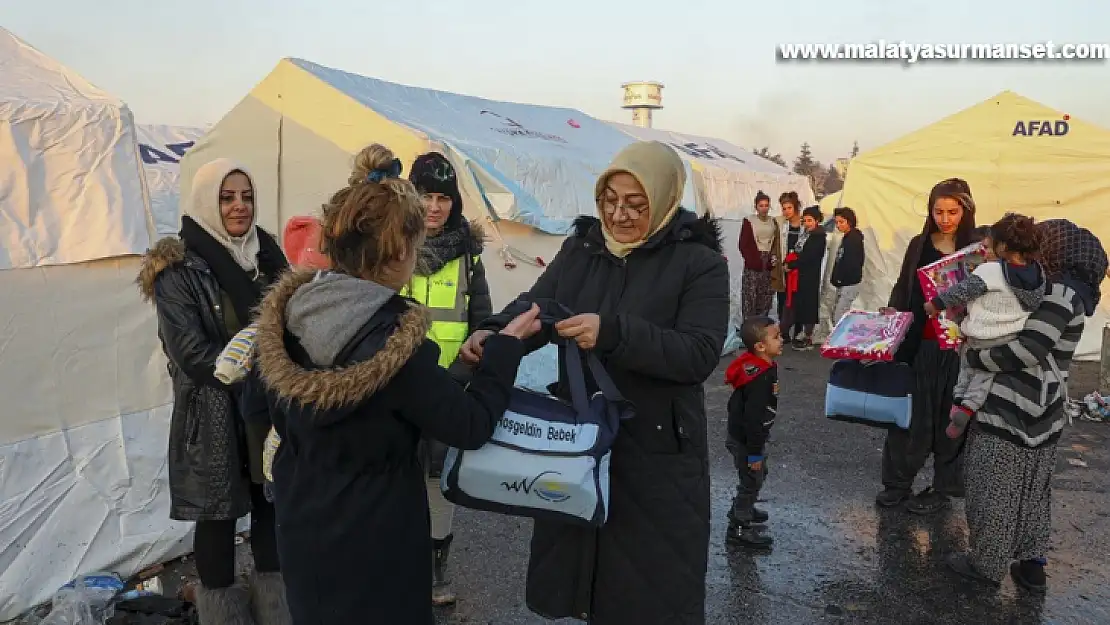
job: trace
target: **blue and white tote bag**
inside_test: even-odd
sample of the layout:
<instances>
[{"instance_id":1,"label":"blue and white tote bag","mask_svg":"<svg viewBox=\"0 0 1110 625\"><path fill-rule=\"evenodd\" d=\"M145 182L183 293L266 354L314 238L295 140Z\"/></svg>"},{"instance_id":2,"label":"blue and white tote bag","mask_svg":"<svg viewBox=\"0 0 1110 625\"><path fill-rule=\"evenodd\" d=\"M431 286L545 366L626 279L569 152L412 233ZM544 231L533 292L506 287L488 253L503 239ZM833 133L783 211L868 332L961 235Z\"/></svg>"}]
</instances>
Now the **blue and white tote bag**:
<instances>
[{"instance_id":1,"label":"blue and white tote bag","mask_svg":"<svg viewBox=\"0 0 1110 625\"><path fill-rule=\"evenodd\" d=\"M609 512L609 471L610 451L621 420L633 416L633 408L619 393L601 362L592 352L583 353L572 340L564 346L568 381L572 402L521 388L512 389L508 409L497 425L491 441L478 450L467 451L454 448L449 450L441 477L441 489L447 500L464 507L509 515L595 526L604 525ZM583 359L600 391L588 396Z\"/></svg>"}]
</instances>

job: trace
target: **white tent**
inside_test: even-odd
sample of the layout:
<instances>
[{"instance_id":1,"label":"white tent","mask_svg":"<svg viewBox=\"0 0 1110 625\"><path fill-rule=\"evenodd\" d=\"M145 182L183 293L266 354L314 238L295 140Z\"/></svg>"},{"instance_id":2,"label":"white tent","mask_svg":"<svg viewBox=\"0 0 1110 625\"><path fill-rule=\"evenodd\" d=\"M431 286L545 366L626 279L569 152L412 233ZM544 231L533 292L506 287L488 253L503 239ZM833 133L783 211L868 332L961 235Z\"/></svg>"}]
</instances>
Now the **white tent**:
<instances>
[{"instance_id":1,"label":"white tent","mask_svg":"<svg viewBox=\"0 0 1110 625\"><path fill-rule=\"evenodd\" d=\"M143 164L156 233L159 237L178 233L180 223L179 208L179 196L180 160L185 154L205 132L204 128L164 125L138 125L137 129L140 155Z\"/></svg>"},{"instance_id":2,"label":"white tent","mask_svg":"<svg viewBox=\"0 0 1110 625\"><path fill-rule=\"evenodd\" d=\"M136 155L134 125L125 105L0 27L0 116L5 122L0 128L0 162L4 163L0 197L5 198L3 228L0 232L0 270L82 262L93 259L144 252L150 236L144 214L130 212L128 205L144 197Z\"/></svg>"},{"instance_id":3,"label":"white tent","mask_svg":"<svg viewBox=\"0 0 1110 625\"><path fill-rule=\"evenodd\" d=\"M165 456L171 396L151 308L141 303L134 283L140 254L149 246L151 224L132 114L123 103L0 28L0 250L0 435L0 622L44 600L77 574L106 569L130 574L173 553L186 528L168 521Z\"/></svg>"}]
</instances>

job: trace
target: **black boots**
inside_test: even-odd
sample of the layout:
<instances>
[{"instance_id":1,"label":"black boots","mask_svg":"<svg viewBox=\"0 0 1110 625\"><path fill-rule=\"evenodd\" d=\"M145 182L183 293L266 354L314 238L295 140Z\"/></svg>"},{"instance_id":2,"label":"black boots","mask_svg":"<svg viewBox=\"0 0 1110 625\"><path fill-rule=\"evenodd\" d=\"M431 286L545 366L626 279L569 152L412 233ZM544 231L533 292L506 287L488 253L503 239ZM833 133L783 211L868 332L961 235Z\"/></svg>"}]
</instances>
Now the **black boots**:
<instances>
[{"instance_id":1,"label":"black boots","mask_svg":"<svg viewBox=\"0 0 1110 625\"><path fill-rule=\"evenodd\" d=\"M758 549L770 549L773 544L773 538L763 533L765 529L762 525L769 519L769 515L764 511L755 507L755 496L739 495L734 500L733 505L728 514L729 524L727 538L727 543Z\"/></svg>"},{"instance_id":2,"label":"black boots","mask_svg":"<svg viewBox=\"0 0 1110 625\"><path fill-rule=\"evenodd\" d=\"M457 599L446 576L445 571L452 541L454 535L449 535L441 540L433 540L433 576L432 605L440 607L454 604Z\"/></svg>"},{"instance_id":3,"label":"black boots","mask_svg":"<svg viewBox=\"0 0 1110 625\"><path fill-rule=\"evenodd\" d=\"M763 526L751 525L753 526L743 526L730 522L728 530L727 541L728 543L754 549L769 550L773 547L773 537L763 533Z\"/></svg>"},{"instance_id":4,"label":"black boots","mask_svg":"<svg viewBox=\"0 0 1110 625\"><path fill-rule=\"evenodd\" d=\"M1029 591L1037 593L1044 593L1047 587L1047 577L1045 571L1045 565L1043 560L1024 560L1024 561L1012 563L1010 567L1010 573L1012 578L1017 585Z\"/></svg>"},{"instance_id":5,"label":"black boots","mask_svg":"<svg viewBox=\"0 0 1110 625\"><path fill-rule=\"evenodd\" d=\"M910 499L913 495L912 491L905 489L893 488L887 487L876 496L876 504L883 508L892 508L900 505Z\"/></svg>"}]
</instances>

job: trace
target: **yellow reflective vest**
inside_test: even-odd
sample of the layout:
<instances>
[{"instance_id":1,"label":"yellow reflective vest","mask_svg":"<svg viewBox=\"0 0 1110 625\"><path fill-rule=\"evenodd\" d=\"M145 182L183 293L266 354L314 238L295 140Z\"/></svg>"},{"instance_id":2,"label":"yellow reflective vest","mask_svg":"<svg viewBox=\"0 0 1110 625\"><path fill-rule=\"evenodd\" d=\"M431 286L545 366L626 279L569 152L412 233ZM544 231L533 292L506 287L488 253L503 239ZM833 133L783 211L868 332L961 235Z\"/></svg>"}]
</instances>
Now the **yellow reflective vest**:
<instances>
[{"instance_id":1,"label":"yellow reflective vest","mask_svg":"<svg viewBox=\"0 0 1110 625\"><path fill-rule=\"evenodd\" d=\"M432 322L427 337L437 343L441 350L439 365L448 368L455 360L469 333L469 269L479 262L480 256L474 256L468 264L462 256L447 263L437 272L429 276L414 275L409 285L402 289L401 295L410 297L429 308Z\"/></svg>"}]
</instances>

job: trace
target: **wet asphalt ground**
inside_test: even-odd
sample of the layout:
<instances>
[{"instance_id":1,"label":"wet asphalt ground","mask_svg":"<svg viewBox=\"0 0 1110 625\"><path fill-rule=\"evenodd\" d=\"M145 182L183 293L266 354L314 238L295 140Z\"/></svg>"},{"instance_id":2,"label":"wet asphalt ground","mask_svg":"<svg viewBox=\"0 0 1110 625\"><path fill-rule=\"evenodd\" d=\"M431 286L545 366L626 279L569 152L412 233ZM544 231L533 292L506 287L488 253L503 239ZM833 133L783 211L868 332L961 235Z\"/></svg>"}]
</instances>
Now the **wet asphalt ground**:
<instances>
[{"instance_id":1,"label":"wet asphalt ground","mask_svg":"<svg viewBox=\"0 0 1110 625\"><path fill-rule=\"evenodd\" d=\"M1064 435L1054 488L1053 550L1049 555L1049 593L1039 601L1024 594L1007 579L1000 591L986 591L959 581L943 565L943 555L968 546L962 501L929 519L898 511L879 510L872 501L880 487L879 470L883 432L862 426L829 421L822 415L829 362L815 352L787 352L781 359L779 416L769 444L769 475L763 494L776 547L764 556L725 544L726 514L737 478L724 444L728 390L723 383L725 361L707 385L713 502L713 530L707 586L707 622L712 624L795 625L818 624L921 625L1110 624L1110 476L1110 425L1076 422ZM523 604L530 521L459 509L455 516L456 540L452 571L460 601L456 608L439 611L440 624L517 625L550 623L530 614ZM1097 386L1097 363L1080 363L1073 372L1073 389L1086 393ZM1073 466L1067 459L1081 459L1087 467ZM919 476L919 488L929 483ZM922 474L931 477L931 465Z\"/></svg>"},{"instance_id":2,"label":"wet asphalt ground","mask_svg":"<svg viewBox=\"0 0 1110 625\"><path fill-rule=\"evenodd\" d=\"M962 501L932 517L918 517L899 510L879 510L872 501L878 490L883 431L826 420L822 413L829 362L816 352L788 352L781 358L779 416L769 444L769 475L763 494L776 547L767 555L725 545L726 517L736 479L724 442L728 390L722 382L727 359L707 384L713 503L713 530L707 586L707 622L711 624L794 625L1110 625L1110 424L1076 423L1065 431L1054 485L1053 546L1049 555L1049 592L1039 600L1018 590L1008 578L998 592L973 586L954 577L943 564L944 555L968 546ZM526 625L550 623L529 613L523 601L531 521L460 509L455 516L455 539L450 570L460 601L455 607L436 611L442 625ZM1098 363L1080 363L1073 369L1072 394L1079 397L1097 386ZM192 572L190 560L172 565L162 577L169 591ZM925 487L932 468L927 464L917 488ZM240 564L249 567L249 555Z\"/></svg>"}]
</instances>

